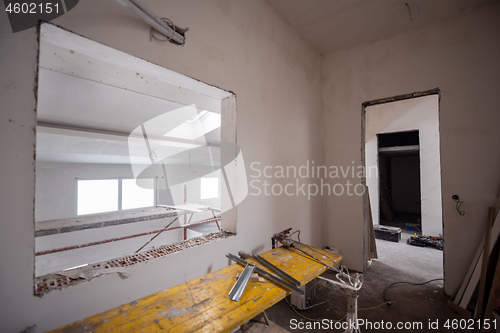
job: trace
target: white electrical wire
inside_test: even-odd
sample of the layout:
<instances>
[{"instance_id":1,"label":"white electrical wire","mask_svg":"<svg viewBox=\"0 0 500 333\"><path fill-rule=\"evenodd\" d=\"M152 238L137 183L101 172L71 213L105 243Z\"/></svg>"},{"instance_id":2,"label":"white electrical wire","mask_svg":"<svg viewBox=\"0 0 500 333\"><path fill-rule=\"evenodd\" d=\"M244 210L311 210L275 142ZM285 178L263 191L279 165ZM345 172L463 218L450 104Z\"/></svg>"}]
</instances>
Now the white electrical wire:
<instances>
[{"instance_id":1,"label":"white electrical wire","mask_svg":"<svg viewBox=\"0 0 500 333\"><path fill-rule=\"evenodd\" d=\"M177 31L184 32L189 29L181 29L177 27L173 24L171 20L164 18L160 18L155 15L141 0L116 0L121 4L128 8L157 31L167 37L167 40L170 41L171 40L181 45L185 45L185 37ZM150 38L161 41L166 41L159 38L153 35L153 32L150 32ZM169 26L168 22L170 22L172 26Z\"/></svg>"},{"instance_id":2,"label":"white electrical wire","mask_svg":"<svg viewBox=\"0 0 500 333\"><path fill-rule=\"evenodd\" d=\"M155 31L158 31L152 27L151 26L150 33L150 40L152 41L153 39L157 41L163 42L167 41L171 41L175 33L175 26L171 20L167 18L161 18L162 21L166 23L164 24L170 23L170 24L172 28L172 34L164 39L160 38L155 35Z\"/></svg>"}]
</instances>

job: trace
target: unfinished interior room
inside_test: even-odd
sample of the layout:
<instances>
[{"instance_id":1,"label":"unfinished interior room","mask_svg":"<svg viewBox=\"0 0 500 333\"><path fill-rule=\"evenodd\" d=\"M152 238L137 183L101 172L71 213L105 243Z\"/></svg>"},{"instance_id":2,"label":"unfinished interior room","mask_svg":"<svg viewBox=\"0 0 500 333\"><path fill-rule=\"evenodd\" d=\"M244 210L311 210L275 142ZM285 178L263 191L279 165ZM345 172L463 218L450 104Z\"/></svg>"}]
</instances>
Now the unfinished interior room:
<instances>
[{"instance_id":1,"label":"unfinished interior room","mask_svg":"<svg viewBox=\"0 0 500 333\"><path fill-rule=\"evenodd\" d=\"M500 326L500 2L496 0L41 0L26 2L5 0L0 15L0 259L0 332L393 332L499 332Z\"/></svg>"}]
</instances>

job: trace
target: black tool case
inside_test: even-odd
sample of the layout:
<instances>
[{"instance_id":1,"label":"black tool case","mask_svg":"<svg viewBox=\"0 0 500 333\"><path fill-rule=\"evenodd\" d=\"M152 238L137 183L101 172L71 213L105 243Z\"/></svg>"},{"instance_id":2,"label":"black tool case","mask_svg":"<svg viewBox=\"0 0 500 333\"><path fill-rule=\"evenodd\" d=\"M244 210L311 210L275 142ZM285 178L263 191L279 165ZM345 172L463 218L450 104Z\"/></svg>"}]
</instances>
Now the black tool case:
<instances>
[{"instance_id":1,"label":"black tool case","mask_svg":"<svg viewBox=\"0 0 500 333\"><path fill-rule=\"evenodd\" d=\"M394 242L399 242L401 239L401 229L396 227L385 226L381 225L374 225L375 238L380 239L386 240Z\"/></svg>"}]
</instances>

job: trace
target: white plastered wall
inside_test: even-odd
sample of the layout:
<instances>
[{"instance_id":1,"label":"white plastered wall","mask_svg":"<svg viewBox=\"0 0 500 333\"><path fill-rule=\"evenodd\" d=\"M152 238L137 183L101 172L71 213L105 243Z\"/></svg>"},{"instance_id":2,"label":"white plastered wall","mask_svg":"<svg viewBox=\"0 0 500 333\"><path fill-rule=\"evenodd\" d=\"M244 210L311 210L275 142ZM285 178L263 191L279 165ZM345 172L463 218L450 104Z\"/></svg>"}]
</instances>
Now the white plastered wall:
<instances>
[{"instance_id":1,"label":"white plastered wall","mask_svg":"<svg viewBox=\"0 0 500 333\"><path fill-rule=\"evenodd\" d=\"M143 1L159 16L167 16L180 26L188 26L187 43L183 47L149 41L149 27L117 1L87 0L80 2L71 12L53 21L63 28L186 75L236 93L237 142L244 154L245 164L258 161L265 165L304 165L306 160L321 160L320 119L321 102L320 85L320 59L265 1L187 0L183 1L147 0ZM117 275L108 275L62 290L53 291L40 298L33 295L34 231L34 208L35 98L34 94L37 57L37 37L35 29L12 34L5 12L0 12L0 95L0 152L2 156L0 179L2 186L0 193L0 261L2 265L0 272L0 320L3 332L18 332L35 323L39 332L53 329L178 284L228 265L227 252L236 253L240 250L258 253L271 249L269 236L288 227L301 230L301 240L320 247L321 200L309 200L305 197L280 197L248 196L238 207L237 236L132 267L130 277L124 280Z\"/></svg>"},{"instance_id":2,"label":"white plastered wall","mask_svg":"<svg viewBox=\"0 0 500 333\"><path fill-rule=\"evenodd\" d=\"M100 179L116 177L119 178L133 178L133 174L129 165L93 164L59 163L36 161L36 179L35 222L56 219L68 218L76 216L76 178L89 179Z\"/></svg>"},{"instance_id":3,"label":"white plastered wall","mask_svg":"<svg viewBox=\"0 0 500 333\"><path fill-rule=\"evenodd\" d=\"M324 57L322 74L323 82L324 129L323 133L325 165L349 165L353 160L361 167L361 111L363 102L437 88L441 90L440 107L440 141L444 232L446 236L444 253L445 257L445 292L451 295L457 290L469 266L484 232L488 207L494 204L500 186L500 132L498 128L500 117L498 110L500 103L500 34L500 4L496 3L447 21L360 45L332 52ZM323 234L326 241L343 250L344 261L348 266L359 270L363 270L363 201L361 197L324 197L324 217ZM450 198L457 193L464 202L462 207L466 212L466 216L459 216L455 208L455 202Z\"/></svg>"},{"instance_id":4,"label":"white plastered wall","mask_svg":"<svg viewBox=\"0 0 500 333\"><path fill-rule=\"evenodd\" d=\"M365 120L366 131L365 136L365 158L367 171L378 167L378 143L377 134L391 133L415 130L419 131L421 182L421 218L423 234L436 236L442 234L441 172L440 163L439 134L439 119L438 110L439 97L438 94L366 107ZM379 172L367 172L366 182L369 190L373 220L375 224L379 224L380 219L379 198Z\"/></svg>"}]
</instances>

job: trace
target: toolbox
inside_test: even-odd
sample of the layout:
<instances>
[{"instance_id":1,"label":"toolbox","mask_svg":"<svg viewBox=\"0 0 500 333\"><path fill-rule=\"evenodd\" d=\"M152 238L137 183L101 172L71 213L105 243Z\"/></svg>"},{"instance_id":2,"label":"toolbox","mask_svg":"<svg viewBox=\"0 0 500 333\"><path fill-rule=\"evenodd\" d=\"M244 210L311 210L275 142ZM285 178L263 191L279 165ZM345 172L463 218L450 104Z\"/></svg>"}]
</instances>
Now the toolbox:
<instances>
[{"instance_id":1,"label":"toolbox","mask_svg":"<svg viewBox=\"0 0 500 333\"><path fill-rule=\"evenodd\" d=\"M386 240L394 242L399 242L401 239L401 229L396 227L385 226L381 225L374 225L375 238L380 239Z\"/></svg>"}]
</instances>

